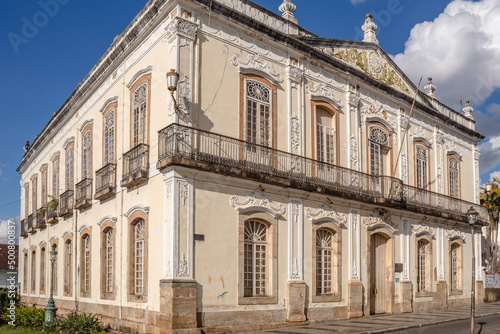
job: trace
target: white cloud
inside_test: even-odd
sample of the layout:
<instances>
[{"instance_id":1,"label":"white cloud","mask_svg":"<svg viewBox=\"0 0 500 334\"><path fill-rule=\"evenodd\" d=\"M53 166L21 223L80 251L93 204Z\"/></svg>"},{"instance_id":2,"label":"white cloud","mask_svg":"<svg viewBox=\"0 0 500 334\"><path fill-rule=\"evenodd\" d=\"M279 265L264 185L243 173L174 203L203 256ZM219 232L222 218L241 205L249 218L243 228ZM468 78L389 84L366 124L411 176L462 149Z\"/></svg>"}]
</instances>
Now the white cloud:
<instances>
[{"instance_id":1,"label":"white cloud","mask_svg":"<svg viewBox=\"0 0 500 334\"><path fill-rule=\"evenodd\" d=\"M353 5L359 4L362 3L363 3L367 0L350 0Z\"/></svg>"},{"instance_id":2,"label":"white cloud","mask_svg":"<svg viewBox=\"0 0 500 334\"><path fill-rule=\"evenodd\" d=\"M497 178L499 178L500 180L500 170L490 173L489 178L489 180L491 180L496 177Z\"/></svg>"},{"instance_id":3,"label":"white cloud","mask_svg":"<svg viewBox=\"0 0 500 334\"><path fill-rule=\"evenodd\" d=\"M0 244L4 244L8 243L8 241L9 221L13 221L15 224L16 239L16 244L18 244L20 231L20 216L15 217L7 219L8 220L0 220Z\"/></svg>"},{"instance_id":4,"label":"white cloud","mask_svg":"<svg viewBox=\"0 0 500 334\"><path fill-rule=\"evenodd\" d=\"M483 103L496 89L500 88L500 35L497 30L500 25L500 1L496 0L467 1L461 0L453 0L433 22L428 21L418 24L413 28L405 45L405 52L393 57L396 62L415 83L421 77L433 77L433 81L438 88L435 92L439 99L454 108L460 108L460 100L468 100L477 105Z\"/></svg>"},{"instance_id":5,"label":"white cloud","mask_svg":"<svg viewBox=\"0 0 500 334\"><path fill-rule=\"evenodd\" d=\"M479 148L481 152L480 161L480 174L487 172L500 165L500 136L493 137L488 141L480 144Z\"/></svg>"}]
</instances>

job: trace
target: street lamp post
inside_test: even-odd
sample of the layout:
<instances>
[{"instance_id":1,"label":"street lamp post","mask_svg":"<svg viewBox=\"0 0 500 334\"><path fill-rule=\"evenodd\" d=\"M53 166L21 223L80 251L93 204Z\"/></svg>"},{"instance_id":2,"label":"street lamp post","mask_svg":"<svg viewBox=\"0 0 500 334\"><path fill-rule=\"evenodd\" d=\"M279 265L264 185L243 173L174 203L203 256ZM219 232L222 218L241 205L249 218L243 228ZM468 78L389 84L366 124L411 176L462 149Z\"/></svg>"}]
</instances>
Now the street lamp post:
<instances>
[{"instance_id":1,"label":"street lamp post","mask_svg":"<svg viewBox=\"0 0 500 334\"><path fill-rule=\"evenodd\" d=\"M47 303L47 305L45 309L45 321L44 325L46 325L51 322L55 319L56 315L57 307L56 309L55 304L53 298L53 278L54 264L56 260L57 250L56 252L56 247L55 244L50 252L51 271L50 292L50 297Z\"/></svg>"},{"instance_id":2,"label":"street lamp post","mask_svg":"<svg viewBox=\"0 0 500 334\"><path fill-rule=\"evenodd\" d=\"M471 325L470 329L472 334L474 334L474 324L475 302L475 240L474 225L478 215L478 212L471 206L469 210L468 210L466 214L469 224L471 228L472 250L472 275L471 298Z\"/></svg>"}]
</instances>

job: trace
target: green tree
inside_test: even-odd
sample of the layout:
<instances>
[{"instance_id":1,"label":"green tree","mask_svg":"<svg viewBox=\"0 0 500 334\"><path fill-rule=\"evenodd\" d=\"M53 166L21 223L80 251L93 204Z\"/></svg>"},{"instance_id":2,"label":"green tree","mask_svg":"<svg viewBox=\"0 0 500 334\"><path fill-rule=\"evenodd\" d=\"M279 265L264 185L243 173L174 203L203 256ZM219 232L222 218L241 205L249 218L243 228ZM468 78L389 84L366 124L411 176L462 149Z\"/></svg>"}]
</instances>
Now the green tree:
<instances>
[{"instance_id":1,"label":"green tree","mask_svg":"<svg viewBox=\"0 0 500 334\"><path fill-rule=\"evenodd\" d=\"M492 181L492 190L484 196L481 200L481 204L487 207L489 215L490 220L489 233L488 232L489 238L488 239L491 249L489 261L489 268L488 268L490 272L498 272L498 234L499 224L500 202L500 178L496 177Z\"/></svg>"}]
</instances>

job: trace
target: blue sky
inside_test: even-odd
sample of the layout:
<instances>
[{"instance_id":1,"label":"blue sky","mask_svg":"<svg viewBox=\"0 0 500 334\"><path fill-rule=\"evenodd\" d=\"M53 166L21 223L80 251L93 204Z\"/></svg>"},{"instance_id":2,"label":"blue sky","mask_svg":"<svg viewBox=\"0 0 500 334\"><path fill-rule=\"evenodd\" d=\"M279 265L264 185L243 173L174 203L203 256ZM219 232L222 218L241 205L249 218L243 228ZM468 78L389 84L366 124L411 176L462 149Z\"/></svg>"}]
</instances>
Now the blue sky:
<instances>
[{"instance_id":1,"label":"blue sky","mask_svg":"<svg viewBox=\"0 0 500 334\"><path fill-rule=\"evenodd\" d=\"M470 98L476 110L477 130L492 139L481 145L481 181L486 182L492 173L500 170L500 104L500 67L491 60L500 58L500 37L495 37L500 18L500 0L467 1L421 0L314 0L291 0L297 7L295 15L301 26L322 37L362 40L360 29L366 13L371 12L379 27L377 34L381 47L396 59L405 72L416 82L420 76L433 76L438 98L455 108L461 99ZM0 57L1 71L0 84L1 112L0 134L2 142L0 149L0 237L2 220L18 216L20 211L20 177L15 170L21 161L25 141L34 139L52 115L65 101L110 45L116 35L120 34L145 4L146 0L36 0L30 1L0 1ZM282 0L256 0L259 5L277 12ZM37 22L33 30L27 27Z\"/></svg>"}]
</instances>

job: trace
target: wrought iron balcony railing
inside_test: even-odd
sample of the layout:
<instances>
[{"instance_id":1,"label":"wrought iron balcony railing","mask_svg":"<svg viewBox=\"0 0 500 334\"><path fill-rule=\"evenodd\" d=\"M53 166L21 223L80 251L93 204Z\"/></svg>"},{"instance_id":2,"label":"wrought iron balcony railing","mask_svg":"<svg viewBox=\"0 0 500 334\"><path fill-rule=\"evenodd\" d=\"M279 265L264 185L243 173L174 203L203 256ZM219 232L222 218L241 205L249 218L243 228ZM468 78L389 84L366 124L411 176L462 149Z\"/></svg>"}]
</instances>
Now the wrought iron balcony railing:
<instances>
[{"instance_id":1,"label":"wrought iron balcony railing","mask_svg":"<svg viewBox=\"0 0 500 334\"><path fill-rule=\"evenodd\" d=\"M53 201L48 202L47 209L47 223L50 224L54 224L58 219L58 201L56 200L51 200Z\"/></svg>"},{"instance_id":2,"label":"wrought iron balcony railing","mask_svg":"<svg viewBox=\"0 0 500 334\"><path fill-rule=\"evenodd\" d=\"M96 172L96 192L94 196L96 200L102 201L115 195L116 191L116 164L108 163L103 167Z\"/></svg>"},{"instance_id":3,"label":"wrought iron balcony railing","mask_svg":"<svg viewBox=\"0 0 500 334\"><path fill-rule=\"evenodd\" d=\"M404 208L416 212L443 217L466 222L465 212L471 205L480 213L479 220L486 223L488 217L485 208L480 205L403 184L401 180L387 176L376 176L296 155L217 134L176 124L173 124L159 131L159 156L157 168L162 169L171 165L182 165L198 169L289 187L371 203Z\"/></svg>"},{"instance_id":4,"label":"wrought iron balcony railing","mask_svg":"<svg viewBox=\"0 0 500 334\"><path fill-rule=\"evenodd\" d=\"M45 227L46 225L46 214L47 208L45 207L41 207L43 208L38 209L36 215L36 227L37 229L41 229Z\"/></svg>"},{"instance_id":5,"label":"wrought iron balcony railing","mask_svg":"<svg viewBox=\"0 0 500 334\"><path fill-rule=\"evenodd\" d=\"M76 194L75 199L75 209L80 210L84 210L92 205L92 179L85 178L75 186L75 190Z\"/></svg>"},{"instance_id":6,"label":"wrought iron balcony railing","mask_svg":"<svg viewBox=\"0 0 500 334\"><path fill-rule=\"evenodd\" d=\"M73 190L67 190L67 191L62 194L61 193L59 204L59 216L65 218L71 216L73 213L73 200L74 196L73 194Z\"/></svg>"},{"instance_id":7,"label":"wrought iron balcony railing","mask_svg":"<svg viewBox=\"0 0 500 334\"><path fill-rule=\"evenodd\" d=\"M140 144L124 154L123 159L123 175L121 183L121 186L130 188L135 186L145 181L149 178L149 146L145 144Z\"/></svg>"},{"instance_id":8,"label":"wrought iron balcony railing","mask_svg":"<svg viewBox=\"0 0 500 334\"><path fill-rule=\"evenodd\" d=\"M28 235L27 228L27 219L23 219L23 221L22 219L20 223L21 231L20 236L22 237L26 237Z\"/></svg>"},{"instance_id":9,"label":"wrought iron balcony railing","mask_svg":"<svg viewBox=\"0 0 500 334\"><path fill-rule=\"evenodd\" d=\"M32 214L28 216L27 223L27 231L28 233L32 233L36 232L36 229L34 225L35 214Z\"/></svg>"}]
</instances>

